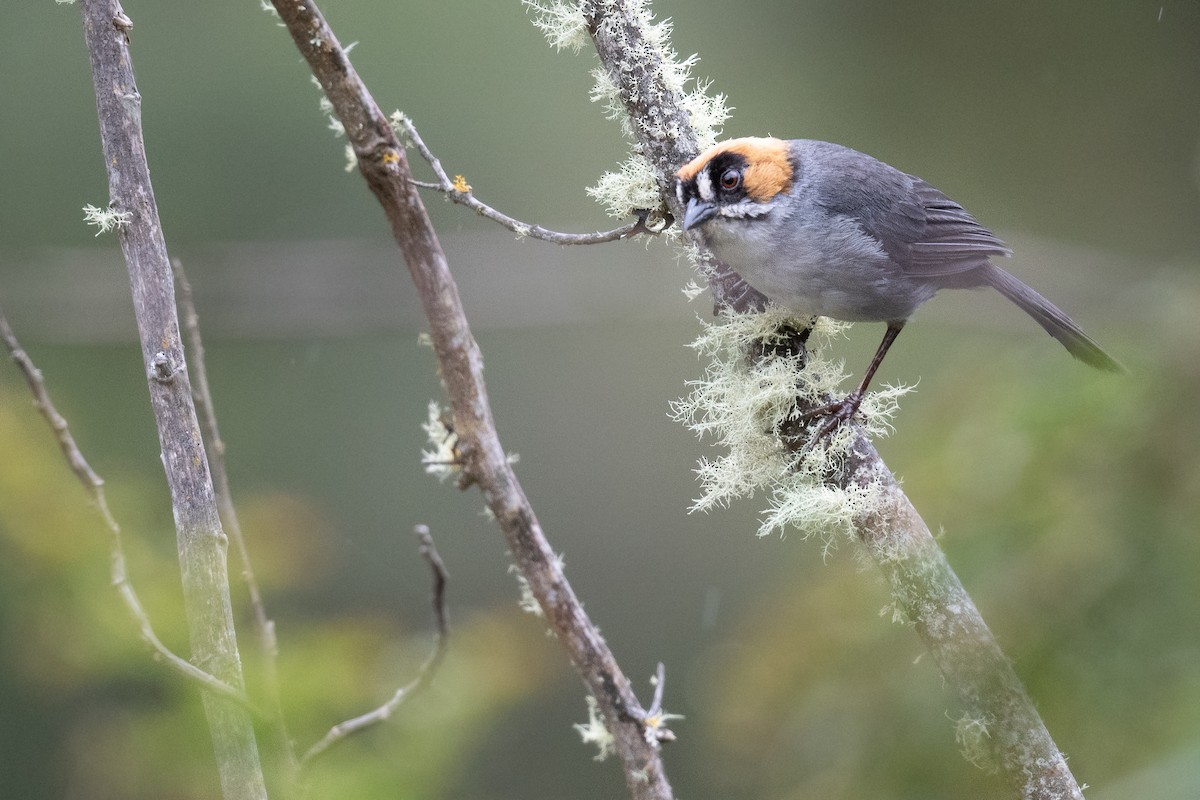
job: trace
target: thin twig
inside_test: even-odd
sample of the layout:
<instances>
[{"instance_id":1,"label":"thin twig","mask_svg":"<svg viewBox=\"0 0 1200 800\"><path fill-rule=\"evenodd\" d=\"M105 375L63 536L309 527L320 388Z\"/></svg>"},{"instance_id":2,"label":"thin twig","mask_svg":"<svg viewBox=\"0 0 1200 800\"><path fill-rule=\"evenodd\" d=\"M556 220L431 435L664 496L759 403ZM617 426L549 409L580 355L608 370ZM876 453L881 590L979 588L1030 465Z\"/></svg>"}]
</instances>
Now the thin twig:
<instances>
[{"instance_id":1,"label":"thin twig","mask_svg":"<svg viewBox=\"0 0 1200 800\"><path fill-rule=\"evenodd\" d=\"M431 604L434 612L435 624L442 650L445 650L445 642L449 635L449 619L445 596L446 588L449 577L439 553L436 548L428 526L422 524L415 526L414 531L420 543L419 554L426 560L434 577L431 596ZM440 663L441 656L437 656Z\"/></svg>"},{"instance_id":2,"label":"thin twig","mask_svg":"<svg viewBox=\"0 0 1200 800\"><path fill-rule=\"evenodd\" d=\"M550 627L593 697L614 740L613 749L621 760L629 793L634 800L666 800L672 796L656 738L646 736L646 717L629 680L568 582L559 559L549 544L498 437L484 379L482 354L473 336L444 253L413 181L404 147L356 71L313 0L271 0L275 8L345 128L361 174L383 208L420 297L443 383L448 395L465 478L480 488L484 499L506 539L510 551Z\"/></svg>"},{"instance_id":3,"label":"thin twig","mask_svg":"<svg viewBox=\"0 0 1200 800\"><path fill-rule=\"evenodd\" d=\"M70 468L89 493L111 535L111 559L110 568L112 584L138 627L141 636L162 662L189 681L249 708L250 704L245 694L177 655L164 645L154 631L151 622L127 576L126 562L120 527L108 506L103 480L87 462L70 432L67 421L52 403L41 372L20 345L4 315L0 311L0 334L11 357L25 378L36 407L53 431Z\"/></svg>"},{"instance_id":4,"label":"thin twig","mask_svg":"<svg viewBox=\"0 0 1200 800\"><path fill-rule=\"evenodd\" d=\"M177 283L177 300L190 351L190 368L193 379L192 395L210 452L209 464L219 513L241 564L241 575L246 588L257 635L263 656L263 688L283 754L289 785L293 784L299 764L283 711L278 681L278 643L274 622L267 614L234 503L224 457L226 448L220 433L206 370L205 352L191 285L179 259L172 259L172 267Z\"/></svg>"},{"instance_id":5,"label":"thin twig","mask_svg":"<svg viewBox=\"0 0 1200 800\"><path fill-rule=\"evenodd\" d=\"M523 237L528 237L563 245L592 245L627 239L639 234L657 235L669 225L672 220L663 217L661 212L641 211L635 221L609 231L578 234L551 231L539 225L525 223L499 212L475 197L470 186L463 179L452 180L444 170L439 160L425 144L410 118L397 112L391 119L431 168L437 178L436 182L413 181L413 185L442 192L454 202L472 209L482 216L492 220ZM656 217L654 228L647 221Z\"/></svg>"},{"instance_id":6,"label":"thin twig","mask_svg":"<svg viewBox=\"0 0 1200 800\"><path fill-rule=\"evenodd\" d=\"M398 689L388 701L374 710L335 725L303 755L301 762L305 767L315 758L325 752L333 745L353 734L389 719L405 699L412 696L430 683L446 654L449 634L449 622L445 599L445 590L448 576L441 558L437 551L428 527L424 525L417 525L414 529L419 541L419 552L429 566L432 576L432 604L436 629L435 646L412 681Z\"/></svg>"},{"instance_id":7,"label":"thin twig","mask_svg":"<svg viewBox=\"0 0 1200 800\"><path fill-rule=\"evenodd\" d=\"M666 712L663 706L665 689L665 666L663 662L659 662L652 682L654 686L652 701L646 712L647 730L660 742L672 742L676 740L675 734L665 724L670 721L684 718L680 715Z\"/></svg>"},{"instance_id":8,"label":"thin twig","mask_svg":"<svg viewBox=\"0 0 1200 800\"><path fill-rule=\"evenodd\" d=\"M658 662L654 679L654 690L651 704L647 710L647 715L656 715L662 713L665 688L665 666L663 662Z\"/></svg>"}]
</instances>

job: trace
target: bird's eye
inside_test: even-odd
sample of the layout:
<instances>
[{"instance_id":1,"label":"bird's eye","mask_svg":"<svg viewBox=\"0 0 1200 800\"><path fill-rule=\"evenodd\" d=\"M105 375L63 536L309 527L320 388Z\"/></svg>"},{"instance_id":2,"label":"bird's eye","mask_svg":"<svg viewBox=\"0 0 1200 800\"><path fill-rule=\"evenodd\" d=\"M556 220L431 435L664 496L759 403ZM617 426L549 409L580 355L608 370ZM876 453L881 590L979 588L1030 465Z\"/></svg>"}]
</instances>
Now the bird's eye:
<instances>
[{"instance_id":1,"label":"bird's eye","mask_svg":"<svg viewBox=\"0 0 1200 800\"><path fill-rule=\"evenodd\" d=\"M721 188L727 191L731 191L737 189L741 182L742 176L739 170L734 169L730 169L721 174L720 183Z\"/></svg>"}]
</instances>

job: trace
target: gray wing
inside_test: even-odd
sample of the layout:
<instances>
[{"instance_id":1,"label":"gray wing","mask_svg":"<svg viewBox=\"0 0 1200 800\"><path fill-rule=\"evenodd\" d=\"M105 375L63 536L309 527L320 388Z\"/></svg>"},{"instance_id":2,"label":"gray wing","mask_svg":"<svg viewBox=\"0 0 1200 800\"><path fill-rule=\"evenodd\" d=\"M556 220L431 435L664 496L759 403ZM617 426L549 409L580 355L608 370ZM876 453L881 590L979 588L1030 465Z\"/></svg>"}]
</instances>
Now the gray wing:
<instances>
[{"instance_id":1,"label":"gray wing","mask_svg":"<svg viewBox=\"0 0 1200 800\"><path fill-rule=\"evenodd\" d=\"M921 179L913 177L912 202L921 209L925 217L925 227L909 246L909 259L899 261L907 273L925 276L950 275L974 269L988 264L990 257L1005 257L1011 255L1011 250L995 235L977 222L971 214L944 194Z\"/></svg>"},{"instance_id":2,"label":"gray wing","mask_svg":"<svg viewBox=\"0 0 1200 800\"><path fill-rule=\"evenodd\" d=\"M843 146L817 142L802 141L797 143L803 155L818 170L835 175L837 179L824 181L820 193L820 203L831 211L857 219L864 231L879 241L885 252L909 274L929 277L950 276L976 269L987 264L990 257L1007 256L1012 253L998 237L978 223L964 208L921 179L902 172L870 156Z\"/></svg>"},{"instance_id":3,"label":"gray wing","mask_svg":"<svg viewBox=\"0 0 1200 800\"><path fill-rule=\"evenodd\" d=\"M1007 257L1012 253L999 238L980 224L964 208L924 181L913 176L904 175L910 182L905 192L893 195L890 207L885 204L860 217L863 229L879 241L886 253L910 275L926 277L953 276L986 266L990 257Z\"/></svg>"}]
</instances>

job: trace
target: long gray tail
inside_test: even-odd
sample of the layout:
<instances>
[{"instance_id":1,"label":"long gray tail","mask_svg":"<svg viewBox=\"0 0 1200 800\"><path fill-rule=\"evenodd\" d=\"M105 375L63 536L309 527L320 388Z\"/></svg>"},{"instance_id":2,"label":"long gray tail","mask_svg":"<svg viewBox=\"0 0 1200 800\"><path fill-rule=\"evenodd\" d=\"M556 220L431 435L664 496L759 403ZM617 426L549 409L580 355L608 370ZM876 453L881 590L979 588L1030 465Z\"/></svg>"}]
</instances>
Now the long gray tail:
<instances>
[{"instance_id":1,"label":"long gray tail","mask_svg":"<svg viewBox=\"0 0 1200 800\"><path fill-rule=\"evenodd\" d=\"M1063 312L1035 290L1001 268L988 263L980 275L984 283L992 286L1031 316L1054 338L1058 340L1074 357L1095 368L1115 372L1125 372L1124 368L1110 356L1073 321Z\"/></svg>"}]
</instances>

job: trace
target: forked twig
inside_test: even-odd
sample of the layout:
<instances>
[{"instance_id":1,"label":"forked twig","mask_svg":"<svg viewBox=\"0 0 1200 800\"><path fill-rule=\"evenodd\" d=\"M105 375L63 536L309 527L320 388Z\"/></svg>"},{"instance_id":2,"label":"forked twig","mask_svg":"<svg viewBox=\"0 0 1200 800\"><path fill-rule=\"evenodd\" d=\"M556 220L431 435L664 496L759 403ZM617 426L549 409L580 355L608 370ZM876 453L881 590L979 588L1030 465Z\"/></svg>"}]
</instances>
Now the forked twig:
<instances>
[{"instance_id":1,"label":"forked twig","mask_svg":"<svg viewBox=\"0 0 1200 800\"><path fill-rule=\"evenodd\" d=\"M437 178L437 182L413 181L414 185L442 192L454 202L472 209L482 216L492 220L519 235L563 245L592 245L627 239L639 234L658 235L674 221L663 210L655 211L644 210L639 212L637 220L610 231L576 234L551 231L541 226L525 223L508 216L477 199L469 186L460 175L453 180L446 173L439 160L425 144L410 118L400 112L391 116L392 123L430 166ZM654 227L649 226L653 218Z\"/></svg>"},{"instance_id":2,"label":"forked twig","mask_svg":"<svg viewBox=\"0 0 1200 800\"><path fill-rule=\"evenodd\" d=\"M448 577L444 564L436 548L428 527L424 525L417 525L414 530L419 540L419 552L429 566L432 576L432 601L436 630L435 646L413 680L398 689L388 701L373 710L335 725L302 756L301 764L307 766L312 760L326 751L333 745L353 734L389 719L401 704L405 700L429 684L445 656L449 633L449 622L445 599L445 590Z\"/></svg>"},{"instance_id":3,"label":"forked twig","mask_svg":"<svg viewBox=\"0 0 1200 800\"><path fill-rule=\"evenodd\" d=\"M665 724L671 720L682 719L682 715L666 712L663 705L665 689L665 664L659 661L652 682L654 687L651 705L646 711L646 718L647 732L660 742L672 742L676 740L676 736Z\"/></svg>"},{"instance_id":4,"label":"forked twig","mask_svg":"<svg viewBox=\"0 0 1200 800\"><path fill-rule=\"evenodd\" d=\"M52 403L41 372L20 345L4 315L0 311L0 334L12 360L23 374L37 408L56 435L60 448L72 471L90 494L111 536L111 581L139 629L140 635L161 661L188 680L207 690L233 701L251 710L255 711L245 694L179 656L166 647L154 632L152 624L128 578L120 527L108 506L103 479L94 471L81 452L69 430L68 422Z\"/></svg>"}]
</instances>

